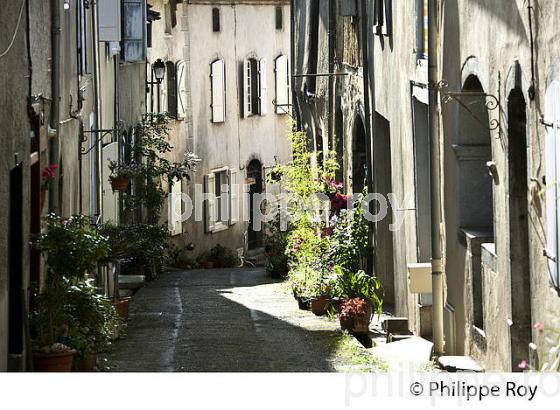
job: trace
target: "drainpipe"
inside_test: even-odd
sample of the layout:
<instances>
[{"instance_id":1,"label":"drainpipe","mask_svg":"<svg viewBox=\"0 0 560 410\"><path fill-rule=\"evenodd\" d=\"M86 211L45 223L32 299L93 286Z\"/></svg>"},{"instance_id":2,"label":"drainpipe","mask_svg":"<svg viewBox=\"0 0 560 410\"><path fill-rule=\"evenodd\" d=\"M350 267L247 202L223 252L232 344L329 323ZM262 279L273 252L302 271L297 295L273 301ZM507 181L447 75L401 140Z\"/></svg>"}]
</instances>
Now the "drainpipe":
<instances>
[{"instance_id":1,"label":"drainpipe","mask_svg":"<svg viewBox=\"0 0 560 410\"><path fill-rule=\"evenodd\" d=\"M443 277L444 273L443 264L442 239L441 226L442 222L441 199L440 148L440 129L439 125L440 111L439 91L438 87L440 44L440 35L438 18L440 11L440 0L428 0L428 18L429 22L428 57L429 111L429 126L431 146L431 213L432 271L433 319L433 334L434 350L436 355L443 355L445 351L444 342L443 313L444 306L443 293Z\"/></svg>"},{"instance_id":2,"label":"drainpipe","mask_svg":"<svg viewBox=\"0 0 560 410\"><path fill-rule=\"evenodd\" d=\"M336 14L336 4L335 0L329 0L329 17L328 40L328 72L333 75L335 71L334 53L335 55L336 27L336 22L335 18ZM331 149L335 149L336 143L334 133L334 85L335 76L329 74L328 81L328 135L330 142Z\"/></svg>"},{"instance_id":3,"label":"drainpipe","mask_svg":"<svg viewBox=\"0 0 560 410\"><path fill-rule=\"evenodd\" d=\"M370 103L370 78L369 49L368 51L369 38L367 5L368 1L360 1L361 5L361 20L363 80L364 98L364 112L365 118L364 123L366 138L366 153L368 170L367 175L367 183L368 193L375 193L374 175L373 168L373 153L374 147L371 129L371 121L372 117ZM375 258L374 254L375 246L375 227L373 221L368 221L368 241L366 261L366 269L369 274L375 274ZM373 200L369 204L371 214L375 214L373 207ZM372 48L371 56L372 66L374 68L374 53ZM371 83L373 95L375 96L374 82Z\"/></svg>"},{"instance_id":4,"label":"drainpipe","mask_svg":"<svg viewBox=\"0 0 560 410\"><path fill-rule=\"evenodd\" d=\"M57 134L49 140L49 162L52 164L59 164L60 110L60 34L61 36L60 0L51 0L51 17L52 21L51 38L52 45L51 56L51 69L52 97L50 123L50 128ZM49 212L60 213L58 200L59 196L59 176L60 172L56 173L54 182L49 190Z\"/></svg>"},{"instance_id":5,"label":"drainpipe","mask_svg":"<svg viewBox=\"0 0 560 410\"><path fill-rule=\"evenodd\" d=\"M297 0L291 0L291 4L290 11L291 17L290 32L291 30L290 39L290 54L291 52L290 61L290 72L291 76L290 81L292 93L292 105L293 118L295 118L296 131L301 131L301 121L297 91L296 78L292 76L297 73L295 72L296 62L295 38L296 30L296 4Z\"/></svg>"},{"instance_id":6,"label":"drainpipe","mask_svg":"<svg viewBox=\"0 0 560 410\"><path fill-rule=\"evenodd\" d=\"M96 130L102 129L101 108L100 81L99 43L98 42L98 3L96 1L92 3L92 13L91 17L92 21L92 33L94 73L95 101L94 109L95 111L95 126ZM95 173L96 195L96 209L99 215L103 214L101 197L103 188L102 183L102 150L103 142L99 135L93 134L89 137L98 139L96 150L96 168Z\"/></svg>"}]
</instances>

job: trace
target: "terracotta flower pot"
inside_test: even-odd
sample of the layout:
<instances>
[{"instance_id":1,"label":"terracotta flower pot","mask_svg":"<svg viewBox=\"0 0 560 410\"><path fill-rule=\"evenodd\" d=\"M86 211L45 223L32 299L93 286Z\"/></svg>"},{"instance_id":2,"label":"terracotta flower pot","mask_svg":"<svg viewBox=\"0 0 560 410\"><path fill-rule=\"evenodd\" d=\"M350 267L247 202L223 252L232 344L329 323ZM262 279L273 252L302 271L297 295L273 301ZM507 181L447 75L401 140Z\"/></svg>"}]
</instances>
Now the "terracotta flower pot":
<instances>
[{"instance_id":1,"label":"terracotta flower pot","mask_svg":"<svg viewBox=\"0 0 560 410\"><path fill-rule=\"evenodd\" d=\"M350 331L353 327L353 319L340 316L339 318L341 330L345 331L346 330Z\"/></svg>"},{"instance_id":2,"label":"terracotta flower pot","mask_svg":"<svg viewBox=\"0 0 560 410\"><path fill-rule=\"evenodd\" d=\"M352 319L353 323L352 328L352 332L356 334L365 334L369 333L369 325L371 321L371 317L368 315L364 316L357 316Z\"/></svg>"},{"instance_id":3,"label":"terracotta flower pot","mask_svg":"<svg viewBox=\"0 0 560 410\"><path fill-rule=\"evenodd\" d=\"M322 316L326 314L326 306L329 301L329 298L325 297L321 297L317 298L312 298L311 301L311 309L314 314L318 316Z\"/></svg>"},{"instance_id":4,"label":"terracotta flower pot","mask_svg":"<svg viewBox=\"0 0 560 410\"><path fill-rule=\"evenodd\" d=\"M66 351L68 352L52 353L45 353L33 352L33 367L35 372L72 372L73 362L75 351Z\"/></svg>"},{"instance_id":5,"label":"terracotta flower pot","mask_svg":"<svg viewBox=\"0 0 560 410\"><path fill-rule=\"evenodd\" d=\"M125 321L128 319L129 315L129 306L130 298L123 298L116 301L113 301L113 305L119 317L120 318Z\"/></svg>"},{"instance_id":6,"label":"terracotta flower pot","mask_svg":"<svg viewBox=\"0 0 560 410\"><path fill-rule=\"evenodd\" d=\"M74 361L74 372L94 372L96 368L97 364L97 354L98 353L94 352L81 357Z\"/></svg>"},{"instance_id":7,"label":"terracotta flower pot","mask_svg":"<svg viewBox=\"0 0 560 410\"><path fill-rule=\"evenodd\" d=\"M130 183L130 179L127 177L110 177L110 180L113 191L119 191L123 192L127 191Z\"/></svg>"}]
</instances>

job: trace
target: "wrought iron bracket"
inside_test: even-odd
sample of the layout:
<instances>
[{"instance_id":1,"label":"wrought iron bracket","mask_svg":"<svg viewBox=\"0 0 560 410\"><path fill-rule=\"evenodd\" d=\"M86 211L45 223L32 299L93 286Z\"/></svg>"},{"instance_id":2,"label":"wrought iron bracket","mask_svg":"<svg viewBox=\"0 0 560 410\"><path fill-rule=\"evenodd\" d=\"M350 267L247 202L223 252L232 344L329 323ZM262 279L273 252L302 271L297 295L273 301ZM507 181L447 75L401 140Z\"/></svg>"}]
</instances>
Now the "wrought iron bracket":
<instances>
[{"instance_id":1,"label":"wrought iron bracket","mask_svg":"<svg viewBox=\"0 0 560 410\"><path fill-rule=\"evenodd\" d=\"M290 104L277 104L276 100L275 98L272 102L272 103L275 108L279 108L286 114L293 118L289 110L294 105Z\"/></svg>"},{"instance_id":2,"label":"wrought iron bracket","mask_svg":"<svg viewBox=\"0 0 560 410\"><path fill-rule=\"evenodd\" d=\"M84 156L90 153L99 143L101 141L109 134L118 133L119 127L114 129L87 130L82 130L82 135L80 138L80 156ZM92 145L88 148L83 147L83 143L87 142L89 138L88 138L87 134L95 134L94 144L90 144Z\"/></svg>"},{"instance_id":3,"label":"wrought iron bracket","mask_svg":"<svg viewBox=\"0 0 560 410\"><path fill-rule=\"evenodd\" d=\"M482 92L445 92L443 95L442 102L446 104L454 100L475 119L479 123L490 131L494 131L500 129L499 110L501 103L500 98L493 95ZM489 124L485 123L469 106L469 103L465 102L465 99L472 98L477 98L486 98L485 106L488 111L494 111L498 109L498 119L494 118L490 119Z\"/></svg>"}]
</instances>

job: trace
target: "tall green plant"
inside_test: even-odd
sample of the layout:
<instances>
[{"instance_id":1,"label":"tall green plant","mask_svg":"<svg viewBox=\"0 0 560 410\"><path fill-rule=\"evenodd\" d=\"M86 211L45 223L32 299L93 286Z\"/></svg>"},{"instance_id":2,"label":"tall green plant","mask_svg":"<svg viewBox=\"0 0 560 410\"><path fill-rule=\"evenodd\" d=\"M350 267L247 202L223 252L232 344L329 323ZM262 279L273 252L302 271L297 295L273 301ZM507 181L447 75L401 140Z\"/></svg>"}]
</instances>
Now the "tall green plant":
<instances>
[{"instance_id":1,"label":"tall green plant","mask_svg":"<svg viewBox=\"0 0 560 410\"><path fill-rule=\"evenodd\" d=\"M128 154L127 161L135 165L136 174L133 178L137 188L134 195L124 194L126 210L130 213L135 209L146 208L146 215L144 223L158 224L162 208L168 193L163 188L163 182L166 181L170 187L176 180L190 180L190 174L195 168L200 159L194 154L187 151L181 161L175 162L168 158L173 149L169 139L169 117L164 113L149 113L144 116L141 122L135 126L135 140L124 148Z\"/></svg>"}]
</instances>

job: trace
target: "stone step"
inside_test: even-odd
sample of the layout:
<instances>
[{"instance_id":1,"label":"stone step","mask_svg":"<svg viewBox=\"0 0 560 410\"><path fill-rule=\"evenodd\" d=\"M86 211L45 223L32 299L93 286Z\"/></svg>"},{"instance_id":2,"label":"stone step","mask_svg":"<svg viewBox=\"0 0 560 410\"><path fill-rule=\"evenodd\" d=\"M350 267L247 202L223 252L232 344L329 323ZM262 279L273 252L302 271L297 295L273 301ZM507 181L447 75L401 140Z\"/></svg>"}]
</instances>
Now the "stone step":
<instances>
[{"instance_id":1,"label":"stone step","mask_svg":"<svg viewBox=\"0 0 560 410\"><path fill-rule=\"evenodd\" d=\"M409 323L408 318L404 317L395 317L391 318L387 318L383 323L383 328L387 334L392 333L390 334L396 335L401 334L405 334L405 335L410 333L409 327Z\"/></svg>"},{"instance_id":2,"label":"stone step","mask_svg":"<svg viewBox=\"0 0 560 410\"><path fill-rule=\"evenodd\" d=\"M135 290L141 288L145 282L146 278L145 275L119 275L118 284L119 282L119 289L126 289Z\"/></svg>"}]
</instances>

